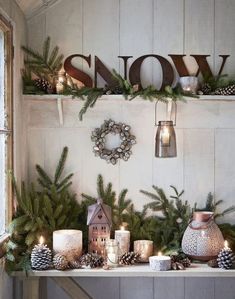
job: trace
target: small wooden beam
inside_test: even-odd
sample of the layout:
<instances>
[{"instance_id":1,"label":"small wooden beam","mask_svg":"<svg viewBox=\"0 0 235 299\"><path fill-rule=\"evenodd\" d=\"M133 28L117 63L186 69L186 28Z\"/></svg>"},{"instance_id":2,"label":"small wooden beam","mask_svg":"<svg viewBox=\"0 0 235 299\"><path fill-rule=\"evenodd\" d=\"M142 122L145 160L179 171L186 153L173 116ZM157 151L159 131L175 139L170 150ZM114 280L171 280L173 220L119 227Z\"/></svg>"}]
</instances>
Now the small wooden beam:
<instances>
[{"instance_id":1,"label":"small wooden beam","mask_svg":"<svg viewBox=\"0 0 235 299\"><path fill-rule=\"evenodd\" d=\"M25 277L23 280L23 299L39 299L39 284L40 278L38 277Z\"/></svg>"},{"instance_id":2,"label":"small wooden beam","mask_svg":"<svg viewBox=\"0 0 235 299\"><path fill-rule=\"evenodd\" d=\"M72 279L67 277L53 277L52 279L54 280L56 284L64 290L71 298L72 299L78 299L76 298L83 299L92 299L92 297L76 282Z\"/></svg>"}]
</instances>

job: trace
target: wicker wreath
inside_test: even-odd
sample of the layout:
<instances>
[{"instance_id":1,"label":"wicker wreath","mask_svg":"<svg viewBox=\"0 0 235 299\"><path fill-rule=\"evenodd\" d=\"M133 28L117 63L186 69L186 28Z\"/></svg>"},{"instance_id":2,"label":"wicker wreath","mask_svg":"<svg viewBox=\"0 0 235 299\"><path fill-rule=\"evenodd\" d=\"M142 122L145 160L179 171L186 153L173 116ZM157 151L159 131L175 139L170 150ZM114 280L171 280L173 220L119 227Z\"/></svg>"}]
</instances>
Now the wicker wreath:
<instances>
[{"instance_id":1,"label":"wicker wreath","mask_svg":"<svg viewBox=\"0 0 235 299\"><path fill-rule=\"evenodd\" d=\"M92 133L91 139L95 144L93 148L93 152L102 159L106 160L106 162L115 165L119 159L124 159L122 160L127 161L132 153L131 148L136 142L136 136L132 135L130 131L131 127L123 123L116 123L110 119L104 121L100 128L96 128ZM106 139L105 137L109 134L115 134L113 135L119 134L121 142L119 146L110 150L105 147Z\"/></svg>"}]
</instances>

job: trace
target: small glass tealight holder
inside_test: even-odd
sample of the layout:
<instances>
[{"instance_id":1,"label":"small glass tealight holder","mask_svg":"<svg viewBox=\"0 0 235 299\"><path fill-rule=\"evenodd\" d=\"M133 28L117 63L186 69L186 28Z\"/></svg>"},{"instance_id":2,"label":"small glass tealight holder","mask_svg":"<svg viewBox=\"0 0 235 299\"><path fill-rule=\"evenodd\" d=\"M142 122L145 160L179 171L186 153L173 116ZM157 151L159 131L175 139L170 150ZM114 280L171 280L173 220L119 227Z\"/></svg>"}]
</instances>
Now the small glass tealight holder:
<instances>
[{"instance_id":1,"label":"small glass tealight holder","mask_svg":"<svg viewBox=\"0 0 235 299\"><path fill-rule=\"evenodd\" d=\"M113 267L117 267L118 266L118 262L119 248L118 243L115 239L111 239L106 242L106 252L107 266Z\"/></svg>"}]
</instances>

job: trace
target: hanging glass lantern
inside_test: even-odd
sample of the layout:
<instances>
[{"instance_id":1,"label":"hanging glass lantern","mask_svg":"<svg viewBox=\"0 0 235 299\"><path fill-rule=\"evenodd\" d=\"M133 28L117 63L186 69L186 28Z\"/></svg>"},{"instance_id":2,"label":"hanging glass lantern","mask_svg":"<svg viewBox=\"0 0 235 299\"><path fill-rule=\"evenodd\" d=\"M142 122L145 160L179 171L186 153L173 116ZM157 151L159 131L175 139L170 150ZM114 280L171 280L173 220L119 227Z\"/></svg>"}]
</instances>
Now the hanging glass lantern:
<instances>
[{"instance_id":1,"label":"hanging glass lantern","mask_svg":"<svg viewBox=\"0 0 235 299\"><path fill-rule=\"evenodd\" d=\"M176 136L175 132L174 127L176 124L176 116L177 108L176 103L171 100L169 100L166 106L167 109L166 112L165 120L158 121L158 125L156 122L157 114L157 103L159 102L156 102L155 111L155 125L158 126L158 127L155 139L155 157L162 158L167 158L176 157L177 155ZM172 116L174 113L174 123L172 120Z\"/></svg>"},{"instance_id":2,"label":"hanging glass lantern","mask_svg":"<svg viewBox=\"0 0 235 299\"><path fill-rule=\"evenodd\" d=\"M155 157L164 158L173 157L177 157L176 138L173 121L159 121L158 123L158 127L156 135L155 144Z\"/></svg>"}]
</instances>

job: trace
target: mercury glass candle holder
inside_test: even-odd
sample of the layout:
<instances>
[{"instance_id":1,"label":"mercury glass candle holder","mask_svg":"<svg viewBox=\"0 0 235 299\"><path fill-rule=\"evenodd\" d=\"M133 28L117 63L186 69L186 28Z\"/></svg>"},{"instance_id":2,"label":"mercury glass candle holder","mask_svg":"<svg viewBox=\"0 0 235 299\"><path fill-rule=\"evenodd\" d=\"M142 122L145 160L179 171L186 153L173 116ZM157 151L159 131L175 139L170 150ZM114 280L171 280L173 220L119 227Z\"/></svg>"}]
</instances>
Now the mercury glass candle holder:
<instances>
[{"instance_id":1,"label":"mercury glass candle holder","mask_svg":"<svg viewBox=\"0 0 235 299\"><path fill-rule=\"evenodd\" d=\"M134 252L139 253L140 255L139 261L145 263L149 261L149 257L152 256L153 252L153 241L147 240L137 240L135 241L134 242Z\"/></svg>"},{"instance_id":2,"label":"mercury glass candle holder","mask_svg":"<svg viewBox=\"0 0 235 299\"><path fill-rule=\"evenodd\" d=\"M81 256L82 252L82 231L78 230L68 229L66 230L58 230L53 232L53 250L54 254L60 253L67 257L68 260L72 260Z\"/></svg>"},{"instance_id":3,"label":"mercury glass candle holder","mask_svg":"<svg viewBox=\"0 0 235 299\"><path fill-rule=\"evenodd\" d=\"M150 268L155 271L166 271L171 269L171 258L169 256L165 256L159 255L157 256L153 256L149 257L149 260Z\"/></svg>"}]
</instances>

